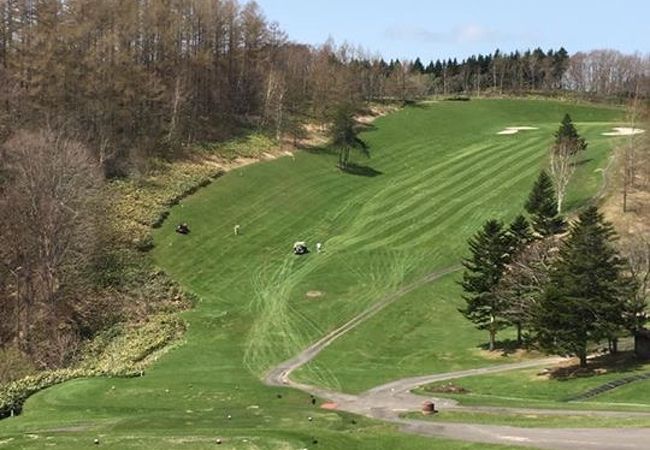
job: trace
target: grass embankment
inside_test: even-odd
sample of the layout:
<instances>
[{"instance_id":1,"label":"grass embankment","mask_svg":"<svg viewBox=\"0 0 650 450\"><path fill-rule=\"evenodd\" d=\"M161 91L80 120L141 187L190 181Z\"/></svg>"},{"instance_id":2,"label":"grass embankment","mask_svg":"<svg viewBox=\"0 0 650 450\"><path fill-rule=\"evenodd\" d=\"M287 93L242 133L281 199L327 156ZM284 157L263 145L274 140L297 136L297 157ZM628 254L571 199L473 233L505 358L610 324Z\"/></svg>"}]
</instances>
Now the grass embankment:
<instances>
[{"instance_id":1,"label":"grass embankment","mask_svg":"<svg viewBox=\"0 0 650 450\"><path fill-rule=\"evenodd\" d=\"M0 440L12 439L10 446L39 449L46 441L68 448L84 448L95 435L108 448L211 448L216 437L225 438L224 448L314 448L341 449L430 448L432 440L400 435L394 427L315 407L307 395L292 390L266 387L258 379L263 372L405 283L430 272L458 263L467 239L487 217L509 219L520 211L523 200L543 162L556 125L567 110L592 143L593 160L581 166L576 180L588 180L602 161L610 142L598 136L619 116L619 111L549 102L497 101L448 102L406 109L377 121L363 137L369 143L372 159L356 161L371 166L376 177L343 174L334 167L337 157L326 148L244 167L226 174L217 182L183 201L155 235L154 260L200 299L193 309L182 314L188 325L185 344L172 350L140 379L84 379L56 386L29 398L23 416L0 423ZM426 289L416 290L332 346L301 375L309 381L355 391L404 375L494 363L476 351L486 338L454 311L460 302L452 276ZM296 257L289 252L295 240L324 243L324 253ZM496 136L504 126L535 125L541 129L510 136ZM436 448L492 448L488 446L435 440ZM187 237L174 233L173 225L187 221L192 231ZM582 203L591 195L574 189L569 202ZM241 234L234 237L233 226L241 224Z\"/></svg>"}]
</instances>

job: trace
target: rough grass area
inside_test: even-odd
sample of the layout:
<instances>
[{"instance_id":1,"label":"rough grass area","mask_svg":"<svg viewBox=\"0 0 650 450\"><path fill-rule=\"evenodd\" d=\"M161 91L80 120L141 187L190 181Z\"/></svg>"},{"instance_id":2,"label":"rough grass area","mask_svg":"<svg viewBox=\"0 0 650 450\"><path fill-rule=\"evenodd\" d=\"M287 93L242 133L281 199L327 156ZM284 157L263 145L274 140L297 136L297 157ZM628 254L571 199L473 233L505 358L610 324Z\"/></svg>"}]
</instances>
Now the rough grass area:
<instances>
[{"instance_id":1,"label":"rough grass area","mask_svg":"<svg viewBox=\"0 0 650 450\"><path fill-rule=\"evenodd\" d=\"M223 143L211 144L202 144L197 147L211 155L215 155L221 158L232 160L239 158L260 158L266 153L273 152L279 148L279 143L263 133L250 133L240 137Z\"/></svg>"},{"instance_id":2,"label":"rough grass area","mask_svg":"<svg viewBox=\"0 0 650 450\"><path fill-rule=\"evenodd\" d=\"M156 170L147 175L131 179L115 180L109 183L106 188L106 197L110 206L109 212L116 230L115 234L124 244L144 250L150 249L152 245L151 231L152 227L161 225L168 214L170 207L176 204L184 197L194 192L199 188L207 185L215 178L223 173L223 169L215 164L208 161L186 162L178 162L172 163L159 161Z\"/></svg>"},{"instance_id":3,"label":"rough grass area","mask_svg":"<svg viewBox=\"0 0 650 450\"><path fill-rule=\"evenodd\" d=\"M300 449L305 448L347 449L502 448L401 435L394 427L313 406L309 395L289 389L264 387L260 374L403 285L434 271L456 265L464 252L467 238L490 216L510 220L517 212L545 159L546 150L564 113L569 112L590 141L590 161L580 166L575 185L598 184L595 168L602 166L610 141L599 135L621 116L618 110L541 101L475 100L468 102L444 102L408 108L376 120L361 137L369 144L371 158L352 161L381 173L373 177L344 174L336 168L337 154L328 148L317 149L233 170L173 208L167 221L154 234L153 257L161 267L201 300L182 316L189 323L184 344L171 350L139 379L80 379L39 392L26 402L22 416L0 422L0 442L10 440L9 446L41 449L46 441L67 448L86 448L96 435L107 448L212 448L215 437L224 437L224 448ZM479 350L486 338L457 314L458 292L452 276L413 292L331 346L301 376L311 382L354 391L404 375L494 363ZM291 253L291 245L297 240L323 243L323 251L297 257ZM511 136L496 136L505 126L530 125L541 129ZM585 202L593 192L590 188L572 190L569 200L574 205ZM174 224L187 221L192 231L185 236L174 233ZM323 293L318 299L305 295L311 290ZM240 225L240 235L233 234L233 226Z\"/></svg>"}]
</instances>

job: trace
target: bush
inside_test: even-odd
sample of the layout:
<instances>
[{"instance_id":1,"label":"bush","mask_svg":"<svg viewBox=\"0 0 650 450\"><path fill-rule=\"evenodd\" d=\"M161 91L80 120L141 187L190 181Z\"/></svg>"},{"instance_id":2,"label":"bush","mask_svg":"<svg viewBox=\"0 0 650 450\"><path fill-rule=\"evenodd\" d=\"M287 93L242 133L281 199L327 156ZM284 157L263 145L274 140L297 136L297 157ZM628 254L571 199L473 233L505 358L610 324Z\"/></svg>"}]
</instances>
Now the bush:
<instances>
[{"instance_id":1,"label":"bush","mask_svg":"<svg viewBox=\"0 0 650 450\"><path fill-rule=\"evenodd\" d=\"M470 101L470 97L466 96L458 95L450 97L449 97L444 100L448 101Z\"/></svg>"},{"instance_id":2,"label":"bush","mask_svg":"<svg viewBox=\"0 0 650 450\"><path fill-rule=\"evenodd\" d=\"M8 346L4 348L0 348L0 385L10 382L28 375L36 371L36 369L27 356L14 346Z\"/></svg>"},{"instance_id":3,"label":"bush","mask_svg":"<svg viewBox=\"0 0 650 450\"><path fill-rule=\"evenodd\" d=\"M278 148L278 142L264 134L260 133L251 133L239 138L234 139L224 143L213 145L204 145L200 147L210 154L226 159L233 160L239 157L250 158L256 158L262 156L263 153Z\"/></svg>"}]
</instances>

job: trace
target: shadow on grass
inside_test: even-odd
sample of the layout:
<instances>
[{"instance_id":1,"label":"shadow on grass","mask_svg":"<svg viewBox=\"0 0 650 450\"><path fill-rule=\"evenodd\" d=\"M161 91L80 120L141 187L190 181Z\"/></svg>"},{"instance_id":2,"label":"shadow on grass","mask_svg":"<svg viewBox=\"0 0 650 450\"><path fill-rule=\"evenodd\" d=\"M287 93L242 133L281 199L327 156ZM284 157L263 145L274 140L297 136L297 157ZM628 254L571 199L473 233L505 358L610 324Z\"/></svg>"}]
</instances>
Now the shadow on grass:
<instances>
[{"instance_id":1,"label":"shadow on grass","mask_svg":"<svg viewBox=\"0 0 650 450\"><path fill-rule=\"evenodd\" d=\"M383 174L382 172L372 168L368 166L361 165L354 163L349 163L345 166L337 166L341 171L345 173L358 176L371 177L375 177Z\"/></svg>"},{"instance_id":2,"label":"shadow on grass","mask_svg":"<svg viewBox=\"0 0 650 450\"><path fill-rule=\"evenodd\" d=\"M427 104L419 101L405 101L403 106L407 106L412 108L423 109L427 109L431 107Z\"/></svg>"},{"instance_id":3,"label":"shadow on grass","mask_svg":"<svg viewBox=\"0 0 650 450\"><path fill-rule=\"evenodd\" d=\"M576 167L582 166L587 164L592 161L593 161L593 158L585 158L587 159L582 159L575 162L573 165Z\"/></svg>"},{"instance_id":4,"label":"shadow on grass","mask_svg":"<svg viewBox=\"0 0 650 450\"><path fill-rule=\"evenodd\" d=\"M501 351L502 356L509 356L518 350L526 348L514 339L504 339L496 342L494 352ZM489 345L490 344L486 343L479 346L482 350L489 351Z\"/></svg>"},{"instance_id":5,"label":"shadow on grass","mask_svg":"<svg viewBox=\"0 0 650 450\"><path fill-rule=\"evenodd\" d=\"M593 377L605 374L617 373L624 374L638 369L646 362L637 358L633 351L621 352L614 354L605 354L589 358L587 367L582 368L576 363L569 366L564 366L555 368L549 371L548 376L552 379L563 381L578 378Z\"/></svg>"},{"instance_id":6,"label":"shadow on grass","mask_svg":"<svg viewBox=\"0 0 650 450\"><path fill-rule=\"evenodd\" d=\"M298 148L303 151L310 154L319 155L338 155L339 151L335 148L330 146L312 146L306 145L304 146L299 146Z\"/></svg>"},{"instance_id":7,"label":"shadow on grass","mask_svg":"<svg viewBox=\"0 0 650 450\"><path fill-rule=\"evenodd\" d=\"M366 133L370 132L378 130L377 129L377 127L372 123L363 123L359 122L355 127L356 130L361 133L361 132Z\"/></svg>"}]
</instances>

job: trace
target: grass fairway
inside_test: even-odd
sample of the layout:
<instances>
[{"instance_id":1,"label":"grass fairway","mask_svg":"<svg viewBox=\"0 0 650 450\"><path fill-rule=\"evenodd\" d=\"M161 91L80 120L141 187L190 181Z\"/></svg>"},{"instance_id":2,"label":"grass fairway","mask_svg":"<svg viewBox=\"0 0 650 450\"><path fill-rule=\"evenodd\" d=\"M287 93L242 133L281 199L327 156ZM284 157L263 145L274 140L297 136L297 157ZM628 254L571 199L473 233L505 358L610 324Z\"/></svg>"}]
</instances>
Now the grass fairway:
<instances>
[{"instance_id":1,"label":"grass fairway","mask_svg":"<svg viewBox=\"0 0 650 450\"><path fill-rule=\"evenodd\" d=\"M105 448L213 448L216 436L226 439L222 448L283 449L317 448L338 449L430 449L431 439L401 436L393 427L312 406L308 396L292 390L263 387L258 377L274 364L290 356L406 282L458 263L468 238L489 217L509 220L522 209L523 200L545 160L546 150L564 113L568 111L590 144L568 197L568 206L584 203L596 190L612 139L599 136L623 116L619 110L542 101L483 100L467 102L445 102L410 108L380 119L364 134L373 158L357 162L372 166L377 176L342 175L334 166L337 156L325 149L240 168L175 207L163 228L156 232L154 256L158 264L201 299L185 316L190 326L184 343L165 355L143 378L78 380L40 392L27 402L22 416L0 422L0 448L42 448L47 441L63 448L85 448L99 435ZM297 375L311 382L356 392L400 376L493 364L476 350L486 339L455 311L460 304L453 275L416 290L328 348L320 357ZM293 242L299 240L324 243L324 253L296 257L289 252ZM534 126L540 129L507 136L496 135L504 126ZM502 448L439 440L435 448ZM173 232L177 222L188 222L192 231L187 237ZM241 235L233 236L233 225L241 224Z\"/></svg>"}]
</instances>

